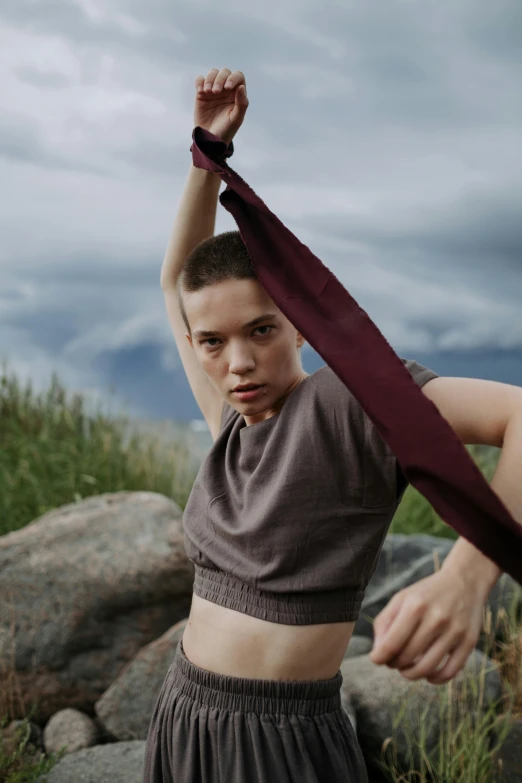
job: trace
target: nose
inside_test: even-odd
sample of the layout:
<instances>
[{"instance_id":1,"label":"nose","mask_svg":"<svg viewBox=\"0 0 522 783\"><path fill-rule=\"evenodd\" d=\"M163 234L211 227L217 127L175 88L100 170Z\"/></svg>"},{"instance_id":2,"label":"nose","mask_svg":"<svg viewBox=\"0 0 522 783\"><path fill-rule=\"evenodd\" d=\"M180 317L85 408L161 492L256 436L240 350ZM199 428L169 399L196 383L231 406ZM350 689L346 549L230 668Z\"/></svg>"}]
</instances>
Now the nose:
<instances>
[{"instance_id":1,"label":"nose","mask_svg":"<svg viewBox=\"0 0 522 783\"><path fill-rule=\"evenodd\" d=\"M239 375L243 375L255 368L254 358L246 345L242 345L238 344L230 347L230 355L229 366L230 372Z\"/></svg>"}]
</instances>

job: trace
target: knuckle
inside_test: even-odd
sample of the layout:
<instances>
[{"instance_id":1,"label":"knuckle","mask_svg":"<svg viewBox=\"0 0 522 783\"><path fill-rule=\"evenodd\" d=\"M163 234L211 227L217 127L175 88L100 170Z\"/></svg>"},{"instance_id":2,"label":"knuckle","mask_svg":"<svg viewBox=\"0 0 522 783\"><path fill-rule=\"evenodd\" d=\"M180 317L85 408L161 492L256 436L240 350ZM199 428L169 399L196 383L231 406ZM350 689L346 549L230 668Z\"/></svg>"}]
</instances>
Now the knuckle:
<instances>
[{"instance_id":1,"label":"knuckle","mask_svg":"<svg viewBox=\"0 0 522 783\"><path fill-rule=\"evenodd\" d=\"M413 613L417 615L421 615L425 613L427 609L427 605L424 599L416 596L413 596L408 599L408 607Z\"/></svg>"},{"instance_id":2,"label":"knuckle","mask_svg":"<svg viewBox=\"0 0 522 783\"><path fill-rule=\"evenodd\" d=\"M458 671L459 670L453 667L452 667L445 672L441 679L441 682L444 683L449 681L454 678Z\"/></svg>"},{"instance_id":3,"label":"knuckle","mask_svg":"<svg viewBox=\"0 0 522 783\"><path fill-rule=\"evenodd\" d=\"M416 677L421 678L421 677L426 678L434 674L433 662L428 661L423 662L425 663L419 662L412 670Z\"/></svg>"},{"instance_id":4,"label":"knuckle","mask_svg":"<svg viewBox=\"0 0 522 783\"><path fill-rule=\"evenodd\" d=\"M468 640L471 640L471 635L467 626L461 623L457 623L453 626L453 630L456 637Z\"/></svg>"},{"instance_id":5,"label":"knuckle","mask_svg":"<svg viewBox=\"0 0 522 783\"><path fill-rule=\"evenodd\" d=\"M450 619L446 613L439 609L433 609L431 613L431 620L435 627L439 628L447 626L450 620Z\"/></svg>"}]
</instances>

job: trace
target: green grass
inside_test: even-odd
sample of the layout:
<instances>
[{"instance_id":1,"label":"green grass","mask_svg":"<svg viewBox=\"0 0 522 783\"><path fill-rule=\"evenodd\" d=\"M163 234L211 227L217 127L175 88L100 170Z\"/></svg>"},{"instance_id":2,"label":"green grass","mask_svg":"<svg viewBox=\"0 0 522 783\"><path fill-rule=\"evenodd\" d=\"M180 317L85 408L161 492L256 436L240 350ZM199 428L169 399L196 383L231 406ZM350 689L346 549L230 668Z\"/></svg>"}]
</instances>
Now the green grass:
<instances>
[{"instance_id":1,"label":"green grass","mask_svg":"<svg viewBox=\"0 0 522 783\"><path fill-rule=\"evenodd\" d=\"M48 511L93 495L124 490L158 492L175 500L183 511L195 477L194 464L182 442L166 443L132 430L132 421L125 417L114 418L98 408L94 413L80 394L68 395L55 374L45 393L35 394L28 383L24 388L3 362L0 378L0 535L20 529ZM497 779L493 770L494 752L485 741L488 728L499 720L498 714L488 713L481 726L471 725L464 715L450 737L442 737L437 759L426 760L440 783L492 783ZM40 756L29 744L29 715L25 718L15 747L5 748L1 740L1 728L16 716L0 713L0 783L33 783L38 776L49 771L61 755ZM389 530L393 533L423 533L455 539L458 534L443 522L423 496L410 485ZM506 683L510 683L515 696L500 717L522 709L522 637L514 619L510 616L511 639L503 651L502 665ZM468 450L488 480L492 478L501 450L469 445ZM0 702L14 705L16 672L0 671ZM401 771L388 764L386 770L390 783L425 781L424 772ZM398 706L397 725L404 719ZM2 689L13 687L8 699ZM393 747L393 738L389 739L388 750ZM451 682L444 687L451 693Z\"/></svg>"},{"instance_id":2,"label":"green grass","mask_svg":"<svg viewBox=\"0 0 522 783\"><path fill-rule=\"evenodd\" d=\"M389 532L396 534L424 534L438 536L455 540L459 537L458 533L443 521L430 504L419 491L410 485L405 492L403 499L391 524ZM465 447L470 455L484 475L488 482L493 478L500 456L501 449L480 445L466 445Z\"/></svg>"},{"instance_id":3,"label":"green grass","mask_svg":"<svg viewBox=\"0 0 522 783\"><path fill-rule=\"evenodd\" d=\"M33 746L30 740L30 734L29 715L25 718L15 732L14 742L9 745L2 740L2 729L9 724L9 715L4 715L0 720L0 783L34 783L38 780L47 781L46 776L66 753L66 745L56 753L45 754Z\"/></svg>"},{"instance_id":4,"label":"green grass","mask_svg":"<svg viewBox=\"0 0 522 783\"><path fill-rule=\"evenodd\" d=\"M128 417L112 418L100 409L93 414L86 414L86 400L79 394L68 395L54 373L47 392L35 394L30 383L23 387L3 361L0 379L0 535L19 529L48 511L93 495L124 490L145 490L159 492L173 499L184 509L195 476L186 448L177 441L166 447L151 437L132 431L132 422Z\"/></svg>"},{"instance_id":5,"label":"green grass","mask_svg":"<svg viewBox=\"0 0 522 783\"><path fill-rule=\"evenodd\" d=\"M417 699L416 715L405 698L397 699L394 708L392 735L384 741L377 764L391 783L498 783L502 768L501 748L511 729L511 718L522 718L522 632L516 618L516 604L522 599L522 594L514 598L508 611L500 610L495 628L492 622L492 613L489 607L484 609L485 653L478 675L462 677L461 681L451 680L445 685L437 687L430 698L423 692ZM486 699L486 674L495 668L503 681L503 695L496 703L488 703ZM435 712L440 731L435 749L428 753L425 747L429 726L433 724ZM400 738L401 743L406 743L409 764L406 770L399 764L396 749ZM507 641L500 645L496 639L499 624L503 626L502 633ZM413 691L423 686L421 681L412 683Z\"/></svg>"}]
</instances>

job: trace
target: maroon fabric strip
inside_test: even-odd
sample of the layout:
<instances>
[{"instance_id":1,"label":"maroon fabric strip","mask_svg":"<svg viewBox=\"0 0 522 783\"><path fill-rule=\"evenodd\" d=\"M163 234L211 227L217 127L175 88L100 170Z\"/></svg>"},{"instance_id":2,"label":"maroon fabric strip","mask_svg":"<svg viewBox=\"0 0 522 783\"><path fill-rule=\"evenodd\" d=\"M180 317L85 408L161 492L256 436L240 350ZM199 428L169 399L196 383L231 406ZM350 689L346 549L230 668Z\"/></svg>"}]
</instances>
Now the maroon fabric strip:
<instances>
[{"instance_id":1,"label":"maroon fabric strip","mask_svg":"<svg viewBox=\"0 0 522 783\"><path fill-rule=\"evenodd\" d=\"M240 176L228 166L225 159L227 144L200 126L193 130L193 163L198 167L219 173L228 187L220 194L220 202L234 217L261 284L284 314L335 372L359 402L395 455L409 483L425 496L442 519L522 585L522 528L490 486L454 431L435 406L423 393L379 329L334 275L269 209Z\"/></svg>"}]
</instances>

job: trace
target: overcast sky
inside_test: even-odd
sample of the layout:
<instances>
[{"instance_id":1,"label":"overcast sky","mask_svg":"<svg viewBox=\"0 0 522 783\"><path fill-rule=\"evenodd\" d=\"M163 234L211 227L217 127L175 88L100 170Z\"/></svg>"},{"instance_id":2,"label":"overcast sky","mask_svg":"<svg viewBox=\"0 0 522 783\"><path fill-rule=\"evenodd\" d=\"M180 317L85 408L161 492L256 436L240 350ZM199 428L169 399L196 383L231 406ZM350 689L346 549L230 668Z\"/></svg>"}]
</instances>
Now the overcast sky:
<instances>
[{"instance_id":1,"label":"overcast sky","mask_svg":"<svg viewBox=\"0 0 522 783\"><path fill-rule=\"evenodd\" d=\"M328 265L403 357L415 358L441 374L486 377L522 385L522 90L522 3L518 0L266 0L262 3L245 0L109 0L3 0L0 9L0 180L1 184L0 353L18 375L43 389L55 369L67 387L106 396L113 387L130 412L149 417L197 418L199 414L186 381L164 309L159 280L161 264L190 161L195 76L215 66L245 72L250 104L231 163L279 217ZM217 232L236 228L231 216L219 206ZM302 361L309 372L325 362L305 350Z\"/></svg>"}]
</instances>

